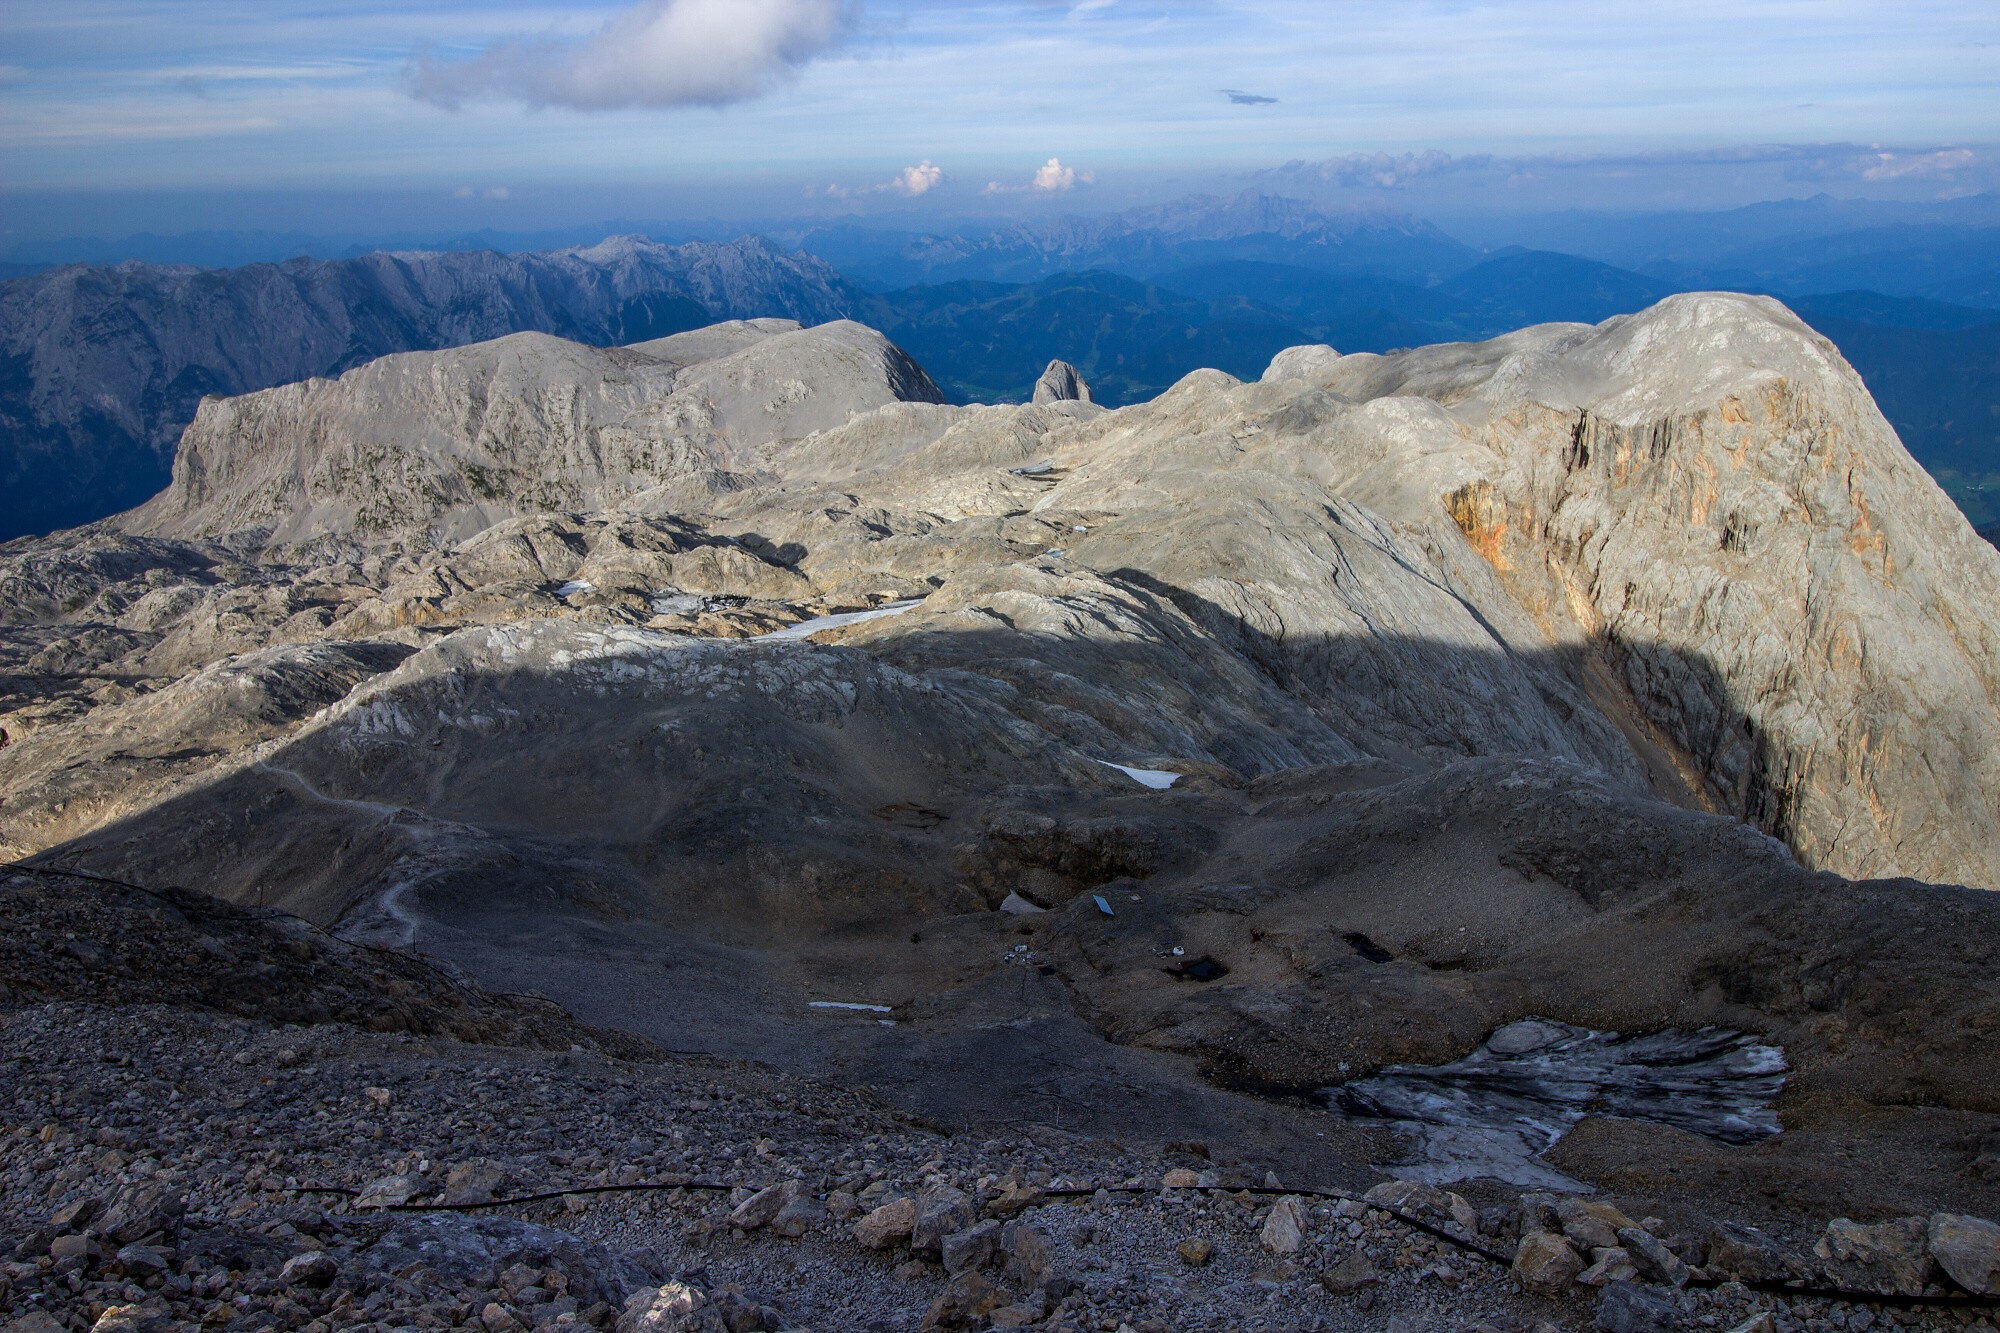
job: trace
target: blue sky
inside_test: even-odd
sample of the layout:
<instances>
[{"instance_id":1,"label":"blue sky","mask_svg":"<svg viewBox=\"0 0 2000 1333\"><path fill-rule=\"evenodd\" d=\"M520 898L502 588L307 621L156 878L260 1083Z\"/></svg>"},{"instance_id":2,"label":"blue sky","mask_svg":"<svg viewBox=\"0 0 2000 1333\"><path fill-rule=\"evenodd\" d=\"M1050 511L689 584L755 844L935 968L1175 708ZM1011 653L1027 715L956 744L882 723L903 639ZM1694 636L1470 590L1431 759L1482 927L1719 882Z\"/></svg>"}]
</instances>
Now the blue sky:
<instances>
[{"instance_id":1,"label":"blue sky","mask_svg":"<svg viewBox=\"0 0 2000 1333\"><path fill-rule=\"evenodd\" d=\"M1440 0L647 0L643 3L302 3L297 0L0 0L0 188L18 200L298 198L303 226L326 197L393 199L474 225L550 225L564 210L679 207L691 215L769 215L778 210L941 215L1113 207L1182 190L1283 182L1291 192L1437 204L1485 194L1489 206L1677 206L1815 192L1929 199L1995 188L2000 118L2000 5L1991 0L1651 0L1514 0L1505 4Z\"/></svg>"}]
</instances>

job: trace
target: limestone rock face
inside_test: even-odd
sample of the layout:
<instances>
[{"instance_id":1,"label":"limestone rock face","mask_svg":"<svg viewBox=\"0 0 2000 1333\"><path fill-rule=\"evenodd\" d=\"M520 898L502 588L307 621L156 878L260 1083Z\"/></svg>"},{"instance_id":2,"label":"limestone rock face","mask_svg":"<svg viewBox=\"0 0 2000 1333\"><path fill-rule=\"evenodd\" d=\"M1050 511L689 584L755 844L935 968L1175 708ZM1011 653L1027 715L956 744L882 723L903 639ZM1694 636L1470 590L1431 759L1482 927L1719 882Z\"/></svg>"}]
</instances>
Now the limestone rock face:
<instances>
[{"instance_id":1,"label":"limestone rock face","mask_svg":"<svg viewBox=\"0 0 2000 1333\"><path fill-rule=\"evenodd\" d=\"M846 322L805 330L788 321L761 320L622 348L600 349L530 332L451 351L387 357L333 381L313 380L240 398L206 402L183 439L170 488L119 525L135 533L183 538L256 534L279 547L325 537L428 542L468 537L511 515L601 509L651 496L690 500L729 486L759 445L843 424L854 414L900 400L939 401L942 396L913 362L871 330Z\"/></svg>"},{"instance_id":2,"label":"limestone rock face","mask_svg":"<svg viewBox=\"0 0 2000 1333\"><path fill-rule=\"evenodd\" d=\"M1909 458L1835 350L1771 301L1695 295L1575 338L1558 334L1480 366L1485 382L1444 391L1500 458L1445 498L1460 527L1530 612L1601 648L1650 726L1659 730L1711 803L1788 841L1808 863L1856 875L1908 874L2000 887L2000 810L1967 794L1996 790L2000 646L1992 614L2000 571L1936 486ZM1538 381L1532 397L1507 381L1532 374ZM1444 367L1410 367L1421 380Z\"/></svg>"}]
</instances>

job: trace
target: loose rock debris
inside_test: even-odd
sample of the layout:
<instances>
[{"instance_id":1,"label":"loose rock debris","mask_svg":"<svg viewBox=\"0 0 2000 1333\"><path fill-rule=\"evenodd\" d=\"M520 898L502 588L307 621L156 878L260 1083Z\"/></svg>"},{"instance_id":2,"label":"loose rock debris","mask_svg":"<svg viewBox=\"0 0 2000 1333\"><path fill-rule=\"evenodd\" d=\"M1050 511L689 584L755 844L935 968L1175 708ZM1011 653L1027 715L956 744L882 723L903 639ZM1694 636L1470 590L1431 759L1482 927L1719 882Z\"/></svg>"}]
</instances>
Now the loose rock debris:
<instances>
[{"instance_id":1,"label":"loose rock debris","mask_svg":"<svg viewBox=\"0 0 2000 1333\"><path fill-rule=\"evenodd\" d=\"M1681 1234L1601 1200L1533 1194L1486 1204L1413 1181L1388 1181L1355 1198L1262 1180L1208 1145L1141 1151L1054 1135L946 1136L851 1093L743 1063L586 1049L587 1028L493 1026L484 1046L436 1029L369 1031L331 1015L290 1023L230 1012L227 993L174 990L171 923L153 921L155 963L101 945L113 926L142 925L129 895L75 885L57 901L16 879L4 928L4 1062L0 1062L0 1327L12 1333L299 1329L670 1330L1030 1328L1084 1330L1695 1328L1784 1330L1987 1327L2000 1252L2000 1226L1955 1214L1882 1223L1836 1219L1814 1243L1717 1225L1708 1235ZM205 923L238 958L277 940L296 964L328 976L338 944L227 911ZM1840 1284L1874 1299L1753 1290L1754 1286ZM497 1002L468 990L468 1009Z\"/></svg>"}]
</instances>

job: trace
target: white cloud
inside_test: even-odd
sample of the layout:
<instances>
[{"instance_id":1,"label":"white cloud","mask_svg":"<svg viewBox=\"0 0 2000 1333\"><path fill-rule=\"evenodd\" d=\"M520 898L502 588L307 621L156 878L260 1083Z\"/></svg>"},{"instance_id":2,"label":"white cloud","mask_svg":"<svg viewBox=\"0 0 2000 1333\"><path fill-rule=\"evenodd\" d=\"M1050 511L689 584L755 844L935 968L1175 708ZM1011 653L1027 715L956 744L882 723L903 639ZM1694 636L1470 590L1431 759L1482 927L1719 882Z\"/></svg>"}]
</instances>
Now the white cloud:
<instances>
[{"instance_id":1,"label":"white cloud","mask_svg":"<svg viewBox=\"0 0 2000 1333\"><path fill-rule=\"evenodd\" d=\"M1029 184L1021 186L1008 186L996 181L989 181L982 193L992 195L1037 191L1054 193L1067 191L1079 184L1093 184L1096 178L1094 172L1076 170L1063 164L1058 157L1051 157L1044 165L1038 168Z\"/></svg>"},{"instance_id":2,"label":"white cloud","mask_svg":"<svg viewBox=\"0 0 2000 1333\"><path fill-rule=\"evenodd\" d=\"M1053 157L1038 170L1033 179L1033 188L1046 191L1065 191L1073 188L1080 178L1076 170L1063 165L1059 158ZM1082 178L1087 184L1093 178L1086 173Z\"/></svg>"},{"instance_id":3,"label":"white cloud","mask_svg":"<svg viewBox=\"0 0 2000 1333\"><path fill-rule=\"evenodd\" d=\"M847 32L855 13L855 0L642 0L581 42L550 38L499 40L478 57L452 64L424 56L411 71L409 88L415 96L453 109L469 100L495 98L588 110L724 105L754 98L795 74L797 69L831 49Z\"/></svg>"},{"instance_id":4,"label":"white cloud","mask_svg":"<svg viewBox=\"0 0 2000 1333\"><path fill-rule=\"evenodd\" d=\"M911 197L923 196L947 179L944 170L927 159L914 166L906 167L889 181L852 189L839 184L828 185L823 193L830 198L845 199L860 195L884 193L896 193Z\"/></svg>"},{"instance_id":5,"label":"white cloud","mask_svg":"<svg viewBox=\"0 0 2000 1333\"><path fill-rule=\"evenodd\" d=\"M888 189L914 197L924 195L939 185L944 179L944 172L927 159L917 165L905 168L894 181L889 183Z\"/></svg>"}]
</instances>

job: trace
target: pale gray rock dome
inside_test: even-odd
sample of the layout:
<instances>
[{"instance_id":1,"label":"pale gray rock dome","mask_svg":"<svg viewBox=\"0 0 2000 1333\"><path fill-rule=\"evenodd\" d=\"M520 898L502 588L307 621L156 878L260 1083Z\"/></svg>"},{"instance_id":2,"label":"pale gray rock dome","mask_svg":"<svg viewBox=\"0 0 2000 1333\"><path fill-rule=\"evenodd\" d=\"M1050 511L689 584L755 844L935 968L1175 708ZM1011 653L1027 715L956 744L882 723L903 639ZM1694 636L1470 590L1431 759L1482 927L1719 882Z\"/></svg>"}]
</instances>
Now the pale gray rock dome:
<instances>
[{"instance_id":1,"label":"pale gray rock dome","mask_svg":"<svg viewBox=\"0 0 2000 1333\"><path fill-rule=\"evenodd\" d=\"M344 372L385 354L459 346L534 329L591 344L625 343L719 319L786 316L809 325L840 319L854 309L854 294L825 262L750 235L730 244L665 245L627 235L569 250L504 255L489 251L377 253L337 261L295 260L223 270L128 263L110 266L67 265L0 285L0 357L13 367L0 391L14 529L0 528L0 537L94 519L137 502L167 476L177 440L207 394L232 395Z\"/></svg>"},{"instance_id":2,"label":"pale gray rock dome","mask_svg":"<svg viewBox=\"0 0 2000 1333\"><path fill-rule=\"evenodd\" d=\"M828 430L893 402L941 403L943 395L916 363L879 333L847 320L807 329L788 319L739 321L622 348L597 348L538 333L522 333L457 349L386 356L334 380L314 379L236 398L205 400L180 444L171 486L147 505L111 521L134 534L181 537L241 537L271 549L334 536L369 543L461 541L506 518L539 512L600 510L637 502L653 508L675 507L733 487L761 448Z\"/></svg>"},{"instance_id":3,"label":"pale gray rock dome","mask_svg":"<svg viewBox=\"0 0 2000 1333\"><path fill-rule=\"evenodd\" d=\"M1262 382L1269 383L1312 378L1341 359L1341 354L1330 346L1323 344L1293 346L1277 353L1261 377Z\"/></svg>"}]
</instances>

